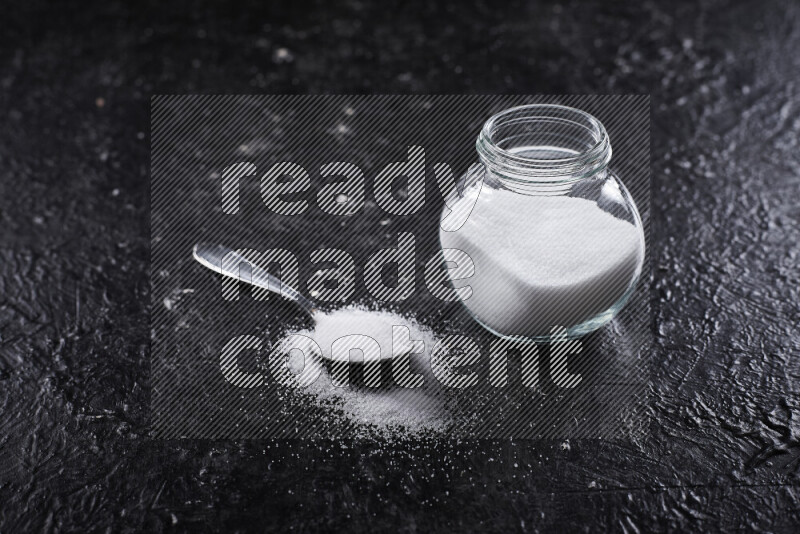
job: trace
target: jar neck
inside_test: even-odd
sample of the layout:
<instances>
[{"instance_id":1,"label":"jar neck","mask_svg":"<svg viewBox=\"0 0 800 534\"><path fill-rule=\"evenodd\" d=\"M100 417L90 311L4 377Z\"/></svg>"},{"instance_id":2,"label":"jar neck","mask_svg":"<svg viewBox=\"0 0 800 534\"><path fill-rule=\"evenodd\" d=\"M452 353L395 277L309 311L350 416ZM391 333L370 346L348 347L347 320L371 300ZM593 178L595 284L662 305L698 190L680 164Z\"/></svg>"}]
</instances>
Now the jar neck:
<instances>
[{"instance_id":1,"label":"jar neck","mask_svg":"<svg viewBox=\"0 0 800 534\"><path fill-rule=\"evenodd\" d=\"M604 176L612 153L609 137L603 125L590 114L570 107L548 104L544 105L529 105L508 109L491 117L484 125L476 143L477 151L489 177L493 178L509 189L522 193L539 194L565 194L576 182Z\"/></svg>"}]
</instances>

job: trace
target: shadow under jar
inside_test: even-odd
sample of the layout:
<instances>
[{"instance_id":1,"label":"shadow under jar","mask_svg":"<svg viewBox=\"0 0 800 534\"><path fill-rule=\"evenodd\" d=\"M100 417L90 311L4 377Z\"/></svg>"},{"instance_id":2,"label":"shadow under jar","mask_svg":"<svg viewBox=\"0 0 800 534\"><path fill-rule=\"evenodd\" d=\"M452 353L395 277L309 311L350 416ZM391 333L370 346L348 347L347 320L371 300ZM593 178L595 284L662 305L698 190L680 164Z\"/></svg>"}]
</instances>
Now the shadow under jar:
<instances>
[{"instance_id":1,"label":"shadow under jar","mask_svg":"<svg viewBox=\"0 0 800 534\"><path fill-rule=\"evenodd\" d=\"M548 342L555 331L566 330L567 337L576 338L596 330L614 318L632 294L642 270L645 246L641 219L632 197L619 178L607 169L612 151L607 131L595 117L577 109L554 105L529 105L510 109L492 116L483 127L476 144L485 173L475 167L462 178L443 212L440 238L442 249L457 249L468 254L475 266L474 276L455 285L472 287L472 293L461 301L474 318L490 332L505 338Z\"/></svg>"}]
</instances>

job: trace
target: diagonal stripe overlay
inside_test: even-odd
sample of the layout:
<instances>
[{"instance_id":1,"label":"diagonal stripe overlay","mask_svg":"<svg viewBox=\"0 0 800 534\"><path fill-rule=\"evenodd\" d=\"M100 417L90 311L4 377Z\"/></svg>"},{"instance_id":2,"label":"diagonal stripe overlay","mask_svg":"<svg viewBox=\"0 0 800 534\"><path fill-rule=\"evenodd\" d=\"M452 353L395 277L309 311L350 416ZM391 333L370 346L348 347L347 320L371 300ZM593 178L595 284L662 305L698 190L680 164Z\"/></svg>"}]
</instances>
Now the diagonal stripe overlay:
<instances>
[{"instance_id":1,"label":"diagonal stripe overlay","mask_svg":"<svg viewBox=\"0 0 800 534\"><path fill-rule=\"evenodd\" d=\"M566 438L641 439L647 431L650 343L650 98L644 95L161 95L151 99L152 435L159 438L340 438L391 435L463 438L566 439ZM557 331L553 343L529 345L500 339L479 326L459 302L445 302L426 286L426 266L440 252L439 224L444 205L435 164L447 164L457 179L478 161L474 143L485 121L499 111L524 104L559 104L589 112L607 128L613 149L609 170L620 178L634 199L644 224L646 247L643 274L624 309L611 323L577 341L562 339ZM322 362L312 349L285 354L275 348L289 334L313 327L302 310L278 295L235 285L191 259L194 243L217 243L252 252L250 258L296 258L298 290L323 311L353 304L392 311L414 320L431 336L425 340L428 357L434 350L435 339L459 335L465 339L461 348L429 357L412 359L411 368L393 366L368 351L346 369ZM304 372L319 372L319 379L309 386L293 387L275 378L272 365L305 365ZM437 379L436 358L462 358L465 364L450 388ZM396 249L408 268L372 269L370 259ZM594 288L594 297L601 300L619 289L605 284ZM387 167L407 171L402 179L389 180ZM577 296L559 307L575 311L581 305ZM283 263L273 261L263 267L283 275Z\"/></svg>"}]
</instances>

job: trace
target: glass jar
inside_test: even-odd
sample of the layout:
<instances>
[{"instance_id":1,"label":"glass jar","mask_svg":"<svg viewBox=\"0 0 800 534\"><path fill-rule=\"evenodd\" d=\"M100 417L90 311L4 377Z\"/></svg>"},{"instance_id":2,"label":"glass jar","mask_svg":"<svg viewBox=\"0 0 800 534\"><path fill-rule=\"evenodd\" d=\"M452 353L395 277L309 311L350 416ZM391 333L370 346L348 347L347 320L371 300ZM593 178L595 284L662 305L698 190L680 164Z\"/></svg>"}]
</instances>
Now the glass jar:
<instances>
[{"instance_id":1,"label":"glass jar","mask_svg":"<svg viewBox=\"0 0 800 534\"><path fill-rule=\"evenodd\" d=\"M557 327L565 329L569 338L580 337L603 326L619 312L633 292L643 266L645 243L641 218L629 192L617 176L608 169L612 151L607 131L595 117L577 109L555 105L527 105L500 112L485 122L476 144L482 166L473 166L449 198L442 217L440 239L442 248L463 250L472 260L475 274L468 278L453 276L454 287L472 287L462 302L474 318L489 331L504 338L546 342Z\"/></svg>"}]
</instances>

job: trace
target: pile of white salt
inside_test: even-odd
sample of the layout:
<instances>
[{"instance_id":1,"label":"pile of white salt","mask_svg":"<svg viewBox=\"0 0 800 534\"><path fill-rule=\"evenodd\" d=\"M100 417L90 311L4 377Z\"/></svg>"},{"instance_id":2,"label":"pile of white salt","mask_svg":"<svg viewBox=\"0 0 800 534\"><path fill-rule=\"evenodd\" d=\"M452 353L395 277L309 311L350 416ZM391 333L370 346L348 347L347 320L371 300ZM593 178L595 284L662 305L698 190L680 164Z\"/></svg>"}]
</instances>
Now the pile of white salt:
<instances>
[{"instance_id":1,"label":"pile of white salt","mask_svg":"<svg viewBox=\"0 0 800 534\"><path fill-rule=\"evenodd\" d=\"M363 348L365 359L389 359L393 358L393 332L396 327L404 329L409 333L402 338L411 340L394 348L400 354L410 353L413 340L424 341L423 329L415 322L389 311L375 311L356 306L352 306L317 314L315 327L312 331L300 332L315 341L319 346L325 359L337 361L347 360L351 355L343 350L332 351L335 341L349 336L353 344ZM373 346L379 349L379 355L369 349ZM375 341L376 345L365 337Z\"/></svg>"},{"instance_id":2,"label":"pile of white salt","mask_svg":"<svg viewBox=\"0 0 800 534\"><path fill-rule=\"evenodd\" d=\"M604 312L620 300L640 273L644 252L643 237L634 225L605 211L594 201L575 197L526 195L507 190L485 187L468 190L453 211L473 209L463 226L456 232L441 231L442 248L460 249L470 255L475 267L475 276L457 283L472 286L472 295L463 302L473 315L486 326L505 335L538 336L547 335L553 326L569 328ZM620 195L619 191L609 187L608 195Z\"/></svg>"},{"instance_id":3,"label":"pile of white salt","mask_svg":"<svg viewBox=\"0 0 800 534\"><path fill-rule=\"evenodd\" d=\"M373 388L336 387L332 382L328 367L323 365L320 377L303 391L313 403L320 407L333 408L343 418L362 432L383 435L401 433L408 436L443 432L451 421L441 387L431 375L429 356L436 340L432 332L415 321L392 312L372 310L358 306L351 306L317 314L315 328L295 333L312 339L323 353L309 356L332 361L347 360L351 355L347 352L331 352L336 340L350 336L360 346L369 346L360 336L373 338L381 354L364 354L364 358L390 360L395 354L409 357L410 371L423 376L424 381L420 387L413 388L393 387L389 383ZM393 327L408 329L408 335L402 337L408 342L394 347ZM289 367L299 370L304 366L301 354L289 354Z\"/></svg>"}]
</instances>

